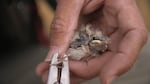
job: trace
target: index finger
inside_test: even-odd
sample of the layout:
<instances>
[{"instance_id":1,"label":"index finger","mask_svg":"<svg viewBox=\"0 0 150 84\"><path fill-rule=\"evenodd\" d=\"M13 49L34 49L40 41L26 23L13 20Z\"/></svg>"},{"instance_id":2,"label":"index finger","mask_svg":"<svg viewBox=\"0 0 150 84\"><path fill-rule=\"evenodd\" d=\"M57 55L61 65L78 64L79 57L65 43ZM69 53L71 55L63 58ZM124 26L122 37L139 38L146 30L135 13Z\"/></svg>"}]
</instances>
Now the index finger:
<instances>
[{"instance_id":1,"label":"index finger","mask_svg":"<svg viewBox=\"0 0 150 84\"><path fill-rule=\"evenodd\" d=\"M69 44L71 38L77 26L78 20L80 13L81 10L84 3L84 0L59 0L58 3L56 10L56 13L53 21L51 26L50 41L50 46L60 47L59 48L59 53L63 54L66 50Z\"/></svg>"}]
</instances>

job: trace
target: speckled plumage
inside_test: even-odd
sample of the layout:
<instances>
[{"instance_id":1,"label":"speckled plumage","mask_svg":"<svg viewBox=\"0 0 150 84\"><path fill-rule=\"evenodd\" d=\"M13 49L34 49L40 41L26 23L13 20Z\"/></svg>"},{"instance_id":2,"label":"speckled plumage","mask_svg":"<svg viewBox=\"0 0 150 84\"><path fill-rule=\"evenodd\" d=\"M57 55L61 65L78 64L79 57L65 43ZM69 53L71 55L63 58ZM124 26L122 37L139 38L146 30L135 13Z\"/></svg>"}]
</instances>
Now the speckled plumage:
<instances>
[{"instance_id":1,"label":"speckled plumage","mask_svg":"<svg viewBox=\"0 0 150 84\"><path fill-rule=\"evenodd\" d=\"M67 56L68 55L70 59L76 60L80 60L87 57L87 58L90 57L94 57L104 52L108 49L108 44L110 43L110 39L106 36L104 36L100 30L96 29L95 30L91 24L86 24L88 25L83 25L76 31L74 36L70 44L70 46L67 52Z\"/></svg>"}]
</instances>

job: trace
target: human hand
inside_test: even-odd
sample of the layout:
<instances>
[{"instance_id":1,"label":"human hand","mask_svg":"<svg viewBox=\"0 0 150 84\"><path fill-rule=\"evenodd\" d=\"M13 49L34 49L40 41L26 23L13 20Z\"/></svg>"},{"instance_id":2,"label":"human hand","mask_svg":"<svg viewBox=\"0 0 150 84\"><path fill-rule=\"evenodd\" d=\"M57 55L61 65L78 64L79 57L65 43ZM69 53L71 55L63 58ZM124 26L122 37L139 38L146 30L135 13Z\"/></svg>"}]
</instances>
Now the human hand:
<instances>
[{"instance_id":1,"label":"human hand","mask_svg":"<svg viewBox=\"0 0 150 84\"><path fill-rule=\"evenodd\" d=\"M97 76L100 78L102 84L111 84L112 80L129 70L135 62L138 55L138 54L145 43L147 39L147 32L145 28L144 22L140 14L139 13L135 0L64 0L59 0L58 5L56 12L56 13L51 29L50 50L46 60L55 52L58 50L61 55L63 55L67 49L69 45L70 40L74 33L75 28L76 29L79 18L81 16L83 17L81 22L85 22L89 21L96 26L100 28L101 31L111 39L111 43L109 47L108 51L97 57L86 62L74 61L70 61L71 81L72 84L77 84L81 82L82 81L93 78ZM41 78L42 76L43 81L46 81L48 73L49 64L45 62L40 64L39 64L37 68L37 73Z\"/></svg>"}]
</instances>

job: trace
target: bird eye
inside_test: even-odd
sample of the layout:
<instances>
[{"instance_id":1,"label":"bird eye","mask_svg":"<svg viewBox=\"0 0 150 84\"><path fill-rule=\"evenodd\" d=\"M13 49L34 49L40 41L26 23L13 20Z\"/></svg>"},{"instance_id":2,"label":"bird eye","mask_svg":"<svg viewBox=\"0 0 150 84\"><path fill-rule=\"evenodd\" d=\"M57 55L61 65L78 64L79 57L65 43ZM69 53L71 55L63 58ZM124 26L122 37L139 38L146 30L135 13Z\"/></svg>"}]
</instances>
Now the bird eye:
<instances>
[{"instance_id":1,"label":"bird eye","mask_svg":"<svg viewBox=\"0 0 150 84\"><path fill-rule=\"evenodd\" d=\"M99 40L99 37L95 36L94 37L93 35L92 40Z\"/></svg>"}]
</instances>

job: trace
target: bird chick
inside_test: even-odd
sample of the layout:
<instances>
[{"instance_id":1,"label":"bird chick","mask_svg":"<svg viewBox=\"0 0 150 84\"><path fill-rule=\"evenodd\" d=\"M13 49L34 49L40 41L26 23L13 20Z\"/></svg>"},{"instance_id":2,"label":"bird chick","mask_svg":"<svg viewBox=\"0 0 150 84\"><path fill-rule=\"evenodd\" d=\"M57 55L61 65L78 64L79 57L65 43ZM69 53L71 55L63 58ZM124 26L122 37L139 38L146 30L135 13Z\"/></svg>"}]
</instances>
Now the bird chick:
<instances>
[{"instance_id":1,"label":"bird chick","mask_svg":"<svg viewBox=\"0 0 150 84\"><path fill-rule=\"evenodd\" d=\"M90 24L86 24L88 25L82 25L81 28L80 28L76 31L74 36L70 44L70 46L67 52L66 53L69 57L70 59L75 60L82 60L84 58L94 57L99 55L105 52L108 48L109 42L110 44L110 39L106 36L104 36L100 30L98 30L94 29L92 25Z\"/></svg>"}]
</instances>

